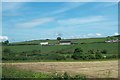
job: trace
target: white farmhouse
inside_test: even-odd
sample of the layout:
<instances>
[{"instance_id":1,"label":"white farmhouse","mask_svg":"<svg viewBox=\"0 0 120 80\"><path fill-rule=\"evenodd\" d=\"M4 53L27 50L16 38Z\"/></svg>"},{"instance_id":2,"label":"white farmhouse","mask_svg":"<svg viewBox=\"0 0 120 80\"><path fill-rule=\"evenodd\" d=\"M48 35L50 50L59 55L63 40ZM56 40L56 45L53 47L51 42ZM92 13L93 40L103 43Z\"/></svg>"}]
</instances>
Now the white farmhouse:
<instances>
[{"instance_id":1,"label":"white farmhouse","mask_svg":"<svg viewBox=\"0 0 120 80\"><path fill-rule=\"evenodd\" d=\"M48 45L48 42L41 42L40 45Z\"/></svg>"},{"instance_id":2,"label":"white farmhouse","mask_svg":"<svg viewBox=\"0 0 120 80\"><path fill-rule=\"evenodd\" d=\"M71 41L63 40L65 41L61 41L60 40L59 45L71 45Z\"/></svg>"}]
</instances>

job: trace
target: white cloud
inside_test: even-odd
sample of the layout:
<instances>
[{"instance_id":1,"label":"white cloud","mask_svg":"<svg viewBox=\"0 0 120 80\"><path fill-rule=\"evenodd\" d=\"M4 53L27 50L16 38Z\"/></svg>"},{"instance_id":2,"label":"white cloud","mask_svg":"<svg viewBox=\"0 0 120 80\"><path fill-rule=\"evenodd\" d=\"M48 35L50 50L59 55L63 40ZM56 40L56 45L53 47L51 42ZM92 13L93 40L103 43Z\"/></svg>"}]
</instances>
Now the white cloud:
<instances>
[{"instance_id":1,"label":"white cloud","mask_svg":"<svg viewBox=\"0 0 120 80\"><path fill-rule=\"evenodd\" d=\"M97 33L96 32L96 36L101 36L103 34Z\"/></svg>"},{"instance_id":2,"label":"white cloud","mask_svg":"<svg viewBox=\"0 0 120 80\"><path fill-rule=\"evenodd\" d=\"M119 33L114 33L114 35L119 35Z\"/></svg>"},{"instance_id":3,"label":"white cloud","mask_svg":"<svg viewBox=\"0 0 120 80\"><path fill-rule=\"evenodd\" d=\"M88 23L97 22L105 20L105 17L101 16L89 16L91 17L79 18L73 18L62 20L58 20L57 22L61 25L71 25L84 24Z\"/></svg>"},{"instance_id":4,"label":"white cloud","mask_svg":"<svg viewBox=\"0 0 120 80\"><path fill-rule=\"evenodd\" d=\"M29 21L17 24L16 27L17 27L30 28L35 27L39 25L40 26L46 23L50 22L54 20L54 18L39 18L41 19L36 19Z\"/></svg>"},{"instance_id":5,"label":"white cloud","mask_svg":"<svg viewBox=\"0 0 120 80\"><path fill-rule=\"evenodd\" d=\"M90 33L86 35L83 35L84 38L88 38L97 37L101 37L103 35L99 33L93 33L95 34L91 33Z\"/></svg>"},{"instance_id":6,"label":"white cloud","mask_svg":"<svg viewBox=\"0 0 120 80\"><path fill-rule=\"evenodd\" d=\"M4 41L9 39L8 38L7 36L0 36L0 41Z\"/></svg>"},{"instance_id":7,"label":"white cloud","mask_svg":"<svg viewBox=\"0 0 120 80\"><path fill-rule=\"evenodd\" d=\"M90 33L86 35L90 36L93 36L95 34Z\"/></svg>"}]
</instances>

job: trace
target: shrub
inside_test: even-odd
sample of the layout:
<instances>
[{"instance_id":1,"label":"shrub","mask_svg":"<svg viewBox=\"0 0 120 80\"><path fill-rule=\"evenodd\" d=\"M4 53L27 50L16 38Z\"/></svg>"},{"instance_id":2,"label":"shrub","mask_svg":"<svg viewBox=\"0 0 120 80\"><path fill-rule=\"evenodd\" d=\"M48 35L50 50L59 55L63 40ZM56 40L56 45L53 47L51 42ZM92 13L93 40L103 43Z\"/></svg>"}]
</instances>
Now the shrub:
<instances>
[{"instance_id":1,"label":"shrub","mask_svg":"<svg viewBox=\"0 0 120 80\"><path fill-rule=\"evenodd\" d=\"M101 53L106 54L107 54L107 50L105 49L101 51Z\"/></svg>"},{"instance_id":2,"label":"shrub","mask_svg":"<svg viewBox=\"0 0 120 80\"><path fill-rule=\"evenodd\" d=\"M94 52L95 54L94 49L90 50L87 52L90 54L94 54Z\"/></svg>"},{"instance_id":3,"label":"shrub","mask_svg":"<svg viewBox=\"0 0 120 80\"><path fill-rule=\"evenodd\" d=\"M84 51L80 48L76 48L74 51L74 53L82 53Z\"/></svg>"},{"instance_id":4,"label":"shrub","mask_svg":"<svg viewBox=\"0 0 120 80\"><path fill-rule=\"evenodd\" d=\"M3 53L12 53L12 51L10 49L6 48L3 50Z\"/></svg>"},{"instance_id":5,"label":"shrub","mask_svg":"<svg viewBox=\"0 0 120 80\"><path fill-rule=\"evenodd\" d=\"M96 59L102 59L102 55L99 51L98 49L95 55Z\"/></svg>"},{"instance_id":6,"label":"shrub","mask_svg":"<svg viewBox=\"0 0 120 80\"><path fill-rule=\"evenodd\" d=\"M88 55L89 59L95 59L95 55L94 54L90 54Z\"/></svg>"},{"instance_id":7,"label":"shrub","mask_svg":"<svg viewBox=\"0 0 120 80\"><path fill-rule=\"evenodd\" d=\"M74 54L70 57L76 60L80 59L80 55L78 54Z\"/></svg>"}]
</instances>

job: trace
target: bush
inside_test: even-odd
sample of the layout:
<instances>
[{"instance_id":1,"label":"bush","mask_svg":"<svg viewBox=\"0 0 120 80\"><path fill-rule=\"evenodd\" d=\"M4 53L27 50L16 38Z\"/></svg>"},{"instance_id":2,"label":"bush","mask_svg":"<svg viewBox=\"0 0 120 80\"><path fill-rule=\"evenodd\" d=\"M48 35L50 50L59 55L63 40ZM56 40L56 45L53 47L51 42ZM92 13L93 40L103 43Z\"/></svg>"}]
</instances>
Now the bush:
<instances>
[{"instance_id":1,"label":"bush","mask_svg":"<svg viewBox=\"0 0 120 80\"><path fill-rule=\"evenodd\" d=\"M70 57L76 60L79 60L81 56L79 53L77 53L79 54L75 53Z\"/></svg>"},{"instance_id":2,"label":"bush","mask_svg":"<svg viewBox=\"0 0 120 80\"><path fill-rule=\"evenodd\" d=\"M74 53L82 53L84 51L80 48L76 48L74 51Z\"/></svg>"},{"instance_id":3,"label":"bush","mask_svg":"<svg viewBox=\"0 0 120 80\"><path fill-rule=\"evenodd\" d=\"M95 55L94 54L90 54L88 55L89 59L95 59Z\"/></svg>"},{"instance_id":4,"label":"bush","mask_svg":"<svg viewBox=\"0 0 120 80\"><path fill-rule=\"evenodd\" d=\"M107 54L107 50L105 49L101 51L101 53L106 54Z\"/></svg>"},{"instance_id":5,"label":"bush","mask_svg":"<svg viewBox=\"0 0 120 80\"><path fill-rule=\"evenodd\" d=\"M10 49L6 48L3 50L3 53L12 53L12 51Z\"/></svg>"},{"instance_id":6,"label":"bush","mask_svg":"<svg viewBox=\"0 0 120 80\"><path fill-rule=\"evenodd\" d=\"M101 53L100 53L98 49L95 55L95 58L98 59L102 59L103 58Z\"/></svg>"},{"instance_id":7,"label":"bush","mask_svg":"<svg viewBox=\"0 0 120 80\"><path fill-rule=\"evenodd\" d=\"M94 49L90 50L87 52L90 54L94 54L95 53Z\"/></svg>"}]
</instances>

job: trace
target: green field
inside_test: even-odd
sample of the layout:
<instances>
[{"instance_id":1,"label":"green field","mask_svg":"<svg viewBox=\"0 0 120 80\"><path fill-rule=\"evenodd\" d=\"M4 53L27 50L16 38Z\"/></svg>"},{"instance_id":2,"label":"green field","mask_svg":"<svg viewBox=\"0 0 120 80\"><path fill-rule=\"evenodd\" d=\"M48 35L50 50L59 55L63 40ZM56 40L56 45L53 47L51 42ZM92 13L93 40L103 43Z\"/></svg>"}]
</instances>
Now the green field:
<instances>
[{"instance_id":1,"label":"green field","mask_svg":"<svg viewBox=\"0 0 120 80\"><path fill-rule=\"evenodd\" d=\"M109 52L107 53L113 54L117 54L118 52L118 43L88 43L86 44L71 45L67 46L69 45L60 45L48 46L34 45L23 45L9 46L3 46L3 50L5 48L9 48L10 49L14 52L19 53L25 51L42 50L40 51L43 53L51 53L56 51L60 51L58 50L63 51L67 51L65 52L69 51L73 51L75 48L80 47L86 52L91 49L100 50L105 49Z\"/></svg>"},{"instance_id":2,"label":"green field","mask_svg":"<svg viewBox=\"0 0 120 80\"><path fill-rule=\"evenodd\" d=\"M4 61L8 60L7 61L13 60L17 61L15 60L31 60L29 61L35 60L36 62L36 60L40 61L57 60L63 60L70 61L68 60L72 61L73 60L72 56L76 48L81 48L83 51L84 55L82 56L86 57L91 55L92 57L96 56L94 55L99 52L100 54L104 49L106 53L104 54L102 54L102 56L107 56L107 59L117 59L118 55L118 44L120 43L105 43L106 38L89 38L87 39L71 39L72 42L78 43L79 44L67 45L53 45L41 46L39 43L42 41L47 41L45 40L37 40L24 42L14 43L10 43L10 45L6 45L2 46L3 52L3 61L6 60ZM58 42L57 40L48 40L48 42L54 44ZM95 54L88 54L91 49ZM98 55L98 57L101 56L101 55ZM20 45L23 44L25 45ZM102 57L101 59L103 59ZM29 45L30 44L32 45ZM7 51L9 52L6 52Z\"/></svg>"},{"instance_id":3,"label":"green field","mask_svg":"<svg viewBox=\"0 0 120 80\"><path fill-rule=\"evenodd\" d=\"M113 65L113 68L116 67L117 67L115 62L115 64L111 63L115 61L118 59L118 44L120 43L105 43L106 38L90 38L86 39L72 39L71 41L79 44L67 45L59 45L57 43L59 42L56 40L48 40L49 43L53 44L57 44L57 45L50 45L42 46L38 43L43 42L47 40L39 40L29 41L25 42L11 43L8 45L3 45L2 48L2 58L3 64L7 64L3 66L3 73L2 77L5 78L16 78L14 77L21 78L30 78L31 76L31 79L36 78L47 78L53 80L52 77L61 79L62 77L67 78L74 78L80 80L85 80L85 77L91 77L91 76L96 75L95 77L99 77L100 76L105 77L109 77L109 76L117 78L116 77L117 72L114 72L114 74L109 74L109 72L104 72L105 71L110 67L107 67ZM96 68L93 70L100 69L98 72L101 74L96 74L95 72L97 71L89 72L89 69L88 72L84 74L85 76L84 78L82 75L81 77L82 71L80 74L73 74L77 76L71 76L65 73L63 75L62 71L70 71L74 69L79 69L73 71L79 71L80 67L78 66L83 66L87 65L86 67L92 66L95 66L91 69ZM60 75L55 76L54 71L55 70L59 72L61 69ZM65 67L62 68L61 64L57 63L59 62L63 62L61 63L65 65L70 68L66 68L65 70ZM112 70L116 70L117 68L114 69L110 69L110 73ZM50 73L48 74L46 70L47 70L52 73ZM9 65L13 63L15 64L11 66ZM78 49L78 51L76 54L76 49ZM32 61L36 63L33 65ZM83 73L86 71L85 69L81 69L81 70L85 70ZM36 72L36 70L41 70L38 72ZM101 69L104 69L102 73L101 70ZM104 73L105 75L106 76L101 75ZM105 61L108 63L105 63L103 62ZM57 69L56 67L56 65L58 65ZM103 68L103 63L104 63L104 67ZM56 69L53 69L53 67L56 68ZM102 56L106 56L105 58ZM63 79L61 80L65 80L67 79ZM92 51L93 53L89 52ZM90 76L87 76L85 75L89 75ZM30 66L32 67L27 67ZM31 64L32 62L32 66ZM75 64L76 62L76 66ZM100 64L101 62L101 66ZM43 73L42 71L43 69Z\"/></svg>"}]
</instances>

